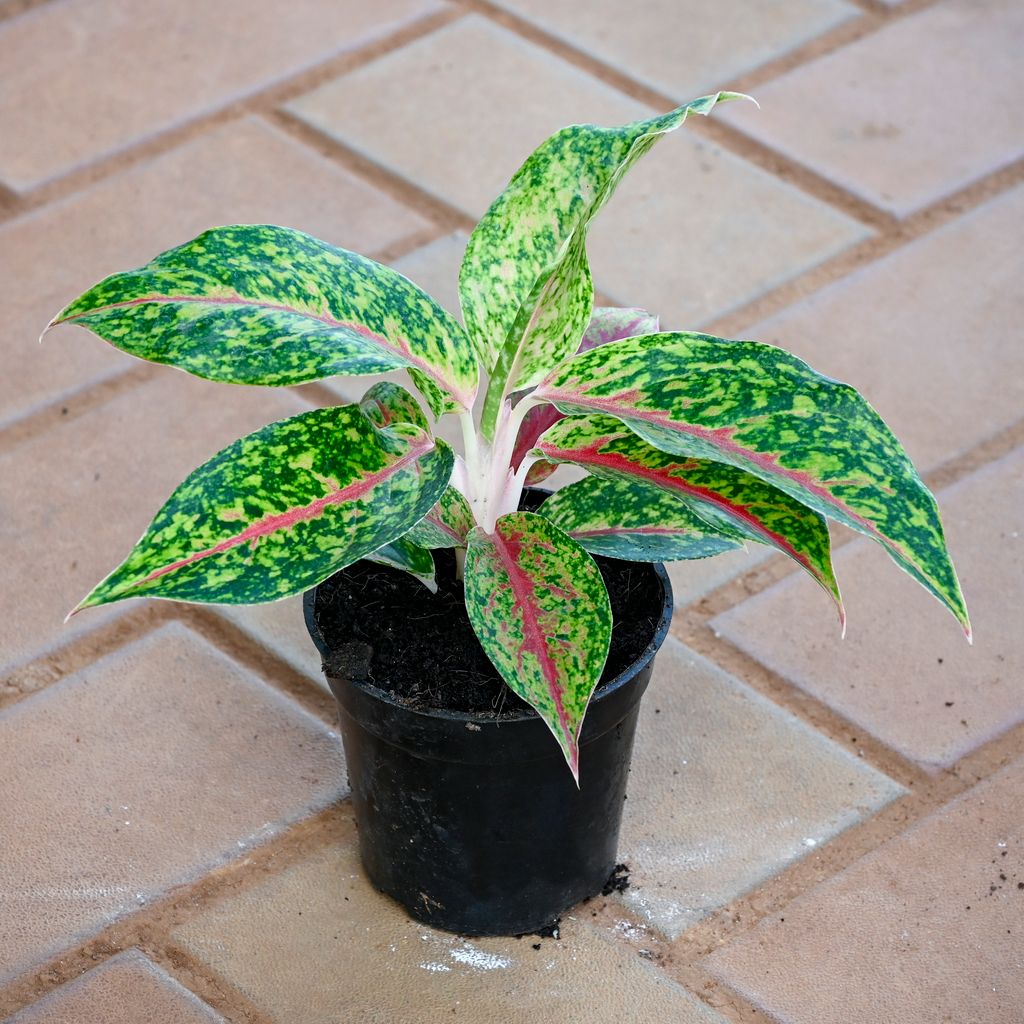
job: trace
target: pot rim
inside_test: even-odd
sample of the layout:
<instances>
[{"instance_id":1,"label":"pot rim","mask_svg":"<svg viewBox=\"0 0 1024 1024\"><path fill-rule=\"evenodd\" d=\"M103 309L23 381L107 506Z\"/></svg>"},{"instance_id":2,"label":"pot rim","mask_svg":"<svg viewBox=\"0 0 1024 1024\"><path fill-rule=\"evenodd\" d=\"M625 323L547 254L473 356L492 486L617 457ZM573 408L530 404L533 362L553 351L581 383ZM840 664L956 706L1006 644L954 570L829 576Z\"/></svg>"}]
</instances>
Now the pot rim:
<instances>
[{"instance_id":1,"label":"pot rim","mask_svg":"<svg viewBox=\"0 0 1024 1024\"><path fill-rule=\"evenodd\" d=\"M671 583L663 563L637 562L632 564L649 565L662 587L661 610L653 636L642 652L620 672L593 694L587 709L609 699L637 676L654 658L667 636L671 623L674 603ZM365 680L346 680L352 685L376 699L405 713L428 719L460 723L500 722L502 728L524 723L535 723L540 718L534 710L519 710L510 716L497 719L492 714L456 711L443 708L429 708L411 707L394 699L388 692ZM320 631L315 618L315 598L318 585L303 594L303 615L308 632L323 661L330 654L330 650Z\"/></svg>"}]
</instances>

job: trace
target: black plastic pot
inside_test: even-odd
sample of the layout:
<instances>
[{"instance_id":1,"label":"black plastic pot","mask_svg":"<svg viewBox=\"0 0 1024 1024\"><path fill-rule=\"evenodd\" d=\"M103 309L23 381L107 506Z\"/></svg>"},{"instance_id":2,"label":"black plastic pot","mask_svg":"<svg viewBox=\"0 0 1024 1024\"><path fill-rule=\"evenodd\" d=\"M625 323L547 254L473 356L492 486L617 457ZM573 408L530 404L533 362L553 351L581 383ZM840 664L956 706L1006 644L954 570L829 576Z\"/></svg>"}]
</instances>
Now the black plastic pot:
<instances>
[{"instance_id":1,"label":"black plastic pot","mask_svg":"<svg viewBox=\"0 0 1024 1024\"><path fill-rule=\"evenodd\" d=\"M655 655L667 634L672 610L671 586L661 564L643 567L656 576L661 600L654 637L632 664L600 690L590 704L581 733L580 788L576 787L547 725L531 710L496 720L473 714L409 709L367 682L327 676L338 705L363 865L373 885L402 903L412 916L431 925L464 935L515 935L541 930L578 902L599 892L616 865L617 843L640 699L649 683ZM306 625L325 662L333 660L315 622L315 590L304 595Z\"/></svg>"}]
</instances>

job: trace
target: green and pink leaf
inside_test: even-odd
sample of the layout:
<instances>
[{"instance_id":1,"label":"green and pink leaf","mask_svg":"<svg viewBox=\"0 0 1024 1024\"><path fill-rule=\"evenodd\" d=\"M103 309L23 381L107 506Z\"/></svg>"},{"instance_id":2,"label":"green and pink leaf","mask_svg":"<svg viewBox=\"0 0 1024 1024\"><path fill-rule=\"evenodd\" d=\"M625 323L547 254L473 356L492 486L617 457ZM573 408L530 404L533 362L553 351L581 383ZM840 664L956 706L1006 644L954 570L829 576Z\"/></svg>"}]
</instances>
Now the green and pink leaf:
<instances>
[{"instance_id":1,"label":"green and pink leaf","mask_svg":"<svg viewBox=\"0 0 1024 1024\"><path fill-rule=\"evenodd\" d=\"M354 405L313 410L272 424L229 445L193 473L175 490L126 560L79 604L79 609L142 595L205 603L251 604L278 600L305 591L337 570L400 538L431 509L446 488L455 459L450 448L413 425L399 423L381 431Z\"/></svg>"},{"instance_id":2,"label":"green and pink leaf","mask_svg":"<svg viewBox=\"0 0 1024 1024\"><path fill-rule=\"evenodd\" d=\"M465 579L467 612L474 629L489 658L510 688L535 708L554 735L578 784L579 780L579 735L589 699L601 676L609 648L612 622L610 603L600 571L588 552L542 516L532 513L518 512L500 516L491 535L478 528L469 537Z\"/></svg>"},{"instance_id":3,"label":"green and pink leaf","mask_svg":"<svg viewBox=\"0 0 1024 1024\"><path fill-rule=\"evenodd\" d=\"M852 387L819 374L800 359L772 346L687 333L663 333L619 341L568 360L539 385L533 397L554 403L563 413L597 413L615 417L652 446L670 454L728 463L765 481L809 507L877 540L894 561L951 610L970 637L969 620L957 577L948 553L936 503L896 438L874 410Z\"/></svg>"},{"instance_id":4,"label":"green and pink leaf","mask_svg":"<svg viewBox=\"0 0 1024 1024\"><path fill-rule=\"evenodd\" d=\"M330 245L298 231L271 225L237 225L212 229L184 245L166 251L142 268L108 277L67 306L49 326L71 322L86 326L108 342L139 358L173 365L203 378L241 384L286 386L340 375L366 375L407 367L435 414L472 407L478 372L471 344L457 321L418 287L397 272L360 255Z\"/></svg>"}]
</instances>

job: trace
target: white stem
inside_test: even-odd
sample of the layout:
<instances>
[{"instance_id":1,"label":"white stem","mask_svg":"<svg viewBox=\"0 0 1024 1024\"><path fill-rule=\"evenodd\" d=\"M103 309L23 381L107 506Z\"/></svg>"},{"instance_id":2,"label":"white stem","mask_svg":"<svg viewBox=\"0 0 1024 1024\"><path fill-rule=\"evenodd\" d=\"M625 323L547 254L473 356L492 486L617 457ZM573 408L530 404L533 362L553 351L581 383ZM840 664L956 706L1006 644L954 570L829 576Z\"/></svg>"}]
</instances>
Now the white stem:
<instances>
[{"instance_id":1,"label":"white stem","mask_svg":"<svg viewBox=\"0 0 1024 1024\"><path fill-rule=\"evenodd\" d=\"M526 397L513 408L510 402L504 402L496 424L494 439L490 444L477 433L472 417L468 412L459 415L464 440L465 454L464 466L458 481L453 473L453 483L460 487L470 504L476 521L485 531L492 532L499 516L517 508L525 474L512 473L511 459L523 420L535 403Z\"/></svg>"},{"instance_id":2,"label":"white stem","mask_svg":"<svg viewBox=\"0 0 1024 1024\"><path fill-rule=\"evenodd\" d=\"M456 580L460 581L464 578L467 549L464 547L455 547L454 550L456 565L456 573L455 571Z\"/></svg>"},{"instance_id":3,"label":"white stem","mask_svg":"<svg viewBox=\"0 0 1024 1024\"><path fill-rule=\"evenodd\" d=\"M511 469L511 459L523 420L534 403L525 397L514 409L509 402L504 403L496 425L494 441L489 450L489 463L486 474L486 496L483 503L481 524L487 532L493 531L497 518L501 515L517 509L521 490L521 483L517 491L515 484L516 475Z\"/></svg>"},{"instance_id":4,"label":"white stem","mask_svg":"<svg viewBox=\"0 0 1024 1024\"><path fill-rule=\"evenodd\" d=\"M469 490L468 473L465 459L460 455L456 453L454 463L452 474L450 480L450 485L460 492L468 501L469 497L468 490Z\"/></svg>"}]
</instances>

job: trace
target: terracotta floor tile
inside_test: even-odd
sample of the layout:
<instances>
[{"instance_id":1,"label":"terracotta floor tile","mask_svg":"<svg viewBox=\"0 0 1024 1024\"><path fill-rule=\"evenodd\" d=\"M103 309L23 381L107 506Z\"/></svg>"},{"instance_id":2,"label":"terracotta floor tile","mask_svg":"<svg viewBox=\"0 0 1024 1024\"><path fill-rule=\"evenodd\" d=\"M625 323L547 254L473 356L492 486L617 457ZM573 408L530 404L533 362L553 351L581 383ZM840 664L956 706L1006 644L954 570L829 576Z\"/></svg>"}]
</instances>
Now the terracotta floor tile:
<instances>
[{"instance_id":1,"label":"terracotta floor tile","mask_svg":"<svg viewBox=\"0 0 1024 1024\"><path fill-rule=\"evenodd\" d=\"M1024 296L1020 288L1020 240L1024 232L1024 187L1018 187L917 241L744 332L746 336L790 349L824 374L854 384L887 421L922 471L960 454L1019 419L1024 408L1024 350L1018 328L1024 316Z\"/></svg>"},{"instance_id":2,"label":"terracotta floor tile","mask_svg":"<svg viewBox=\"0 0 1024 1024\"><path fill-rule=\"evenodd\" d=\"M709 958L709 969L775 1020L793 1024L875 1024L882 1021L956 1022L960 1024L1011 1024L1020 1020L1024 991L1024 761L1018 761L989 782L979 786L854 865L843 874L803 896Z\"/></svg>"},{"instance_id":3,"label":"terracotta floor tile","mask_svg":"<svg viewBox=\"0 0 1024 1024\"><path fill-rule=\"evenodd\" d=\"M431 0L379 0L371 5L354 0L295 0L285 13L270 0L225 0L213 5L197 0L129 7L114 0L71 0L41 7L0 26L0 64L5 70L5 90L0 96L0 137L17 142L0 150L0 180L17 191L28 190L53 177L219 107L335 55L369 42L437 7Z\"/></svg>"},{"instance_id":4,"label":"terracotta floor tile","mask_svg":"<svg viewBox=\"0 0 1024 1024\"><path fill-rule=\"evenodd\" d=\"M0 865L0 946L5 952L0 979L7 979L231 858L339 797L343 786L339 737L179 625L171 625L19 703L0 715L0 750L4 751L4 799L0 807L0 834L5 836L5 855Z\"/></svg>"},{"instance_id":5,"label":"terracotta floor tile","mask_svg":"<svg viewBox=\"0 0 1024 1024\"><path fill-rule=\"evenodd\" d=\"M179 929L174 938L281 1024L323 1024L343 1020L378 1020L396 1024L416 1024L453 1019L539 1024L663 1021L675 1024L723 1024L722 1019L650 965L574 919L562 920L562 939L462 939L410 921L397 905L379 894L363 879L353 846L333 847L233 899L213 905Z\"/></svg>"},{"instance_id":6,"label":"terracotta floor tile","mask_svg":"<svg viewBox=\"0 0 1024 1024\"><path fill-rule=\"evenodd\" d=\"M184 242L209 227L229 223L277 223L303 230L342 247L370 253L426 225L420 217L260 120L247 118L219 129L162 156L0 228L0 302L5 311L0 336L4 373L0 379L0 426L44 401L56 399L133 365L131 360L73 327L48 335L41 347L35 342L48 320L73 298L108 274L141 265L165 249Z\"/></svg>"},{"instance_id":7,"label":"terracotta floor tile","mask_svg":"<svg viewBox=\"0 0 1024 1024\"><path fill-rule=\"evenodd\" d=\"M502 0L502 5L621 72L681 101L725 87L736 77L792 49L857 14L856 8L839 0L789 0L768 4L709 4L696 0L644 0L630 4L628 17L616 0L591 0L584 14L573 0Z\"/></svg>"},{"instance_id":8,"label":"terracotta floor tile","mask_svg":"<svg viewBox=\"0 0 1024 1024\"><path fill-rule=\"evenodd\" d=\"M289 107L297 115L473 215L480 216L530 151L559 126L587 121L614 125L650 115L652 111L521 39L477 18L468 18L301 98ZM694 327L750 299L867 236L867 229L740 159L689 134L683 129L633 170L595 225L589 246L596 285L623 305L640 305L660 314L666 328ZM460 118L439 118L438 113L456 106L464 112ZM466 122L481 126L475 132L464 131ZM399 98L416 95L415 105Z\"/></svg>"},{"instance_id":9,"label":"terracotta floor tile","mask_svg":"<svg viewBox=\"0 0 1024 1024\"><path fill-rule=\"evenodd\" d=\"M836 558L836 572L844 594L849 620L848 637L841 641L835 627L833 609L794 575L712 621L712 625L734 644L930 771L947 766L1024 718L1024 641L1019 612L1024 592L1024 449L1019 449L938 496L951 550L958 568L975 630L975 646L968 647L957 624L932 597L894 566L877 545L861 540L843 549Z\"/></svg>"},{"instance_id":10,"label":"terracotta floor tile","mask_svg":"<svg viewBox=\"0 0 1024 1024\"><path fill-rule=\"evenodd\" d=\"M223 1024L224 1019L137 950L129 950L111 958L79 978L60 987L22 1011L7 1019L6 1024L129 1024Z\"/></svg>"},{"instance_id":11,"label":"terracotta floor tile","mask_svg":"<svg viewBox=\"0 0 1024 1024\"><path fill-rule=\"evenodd\" d=\"M905 791L901 787L669 637L658 657L654 679L642 703L619 855L631 865L631 886L623 897L627 904L670 938L804 856L850 826L865 819Z\"/></svg>"},{"instance_id":12,"label":"terracotta floor tile","mask_svg":"<svg viewBox=\"0 0 1024 1024\"><path fill-rule=\"evenodd\" d=\"M1020 157L1024 149L1024 117L1012 84L1019 79L1020 54L1024 39L1024 7L1015 0L945 0L756 88L760 112L735 105L722 115L738 127L887 210L903 216Z\"/></svg>"},{"instance_id":13,"label":"terracotta floor tile","mask_svg":"<svg viewBox=\"0 0 1024 1024\"><path fill-rule=\"evenodd\" d=\"M20 597L8 602L0 622L0 673L103 623L130 605L126 603L86 610L64 625L66 613L127 555L161 505L185 476L230 442L274 420L298 413L309 407L285 391L214 384L162 367L151 382L129 391L79 417L62 419L57 426L0 457L0 546L4 551L4 590ZM52 338L49 343L101 346L105 343L82 332L76 338Z\"/></svg>"}]
</instances>

